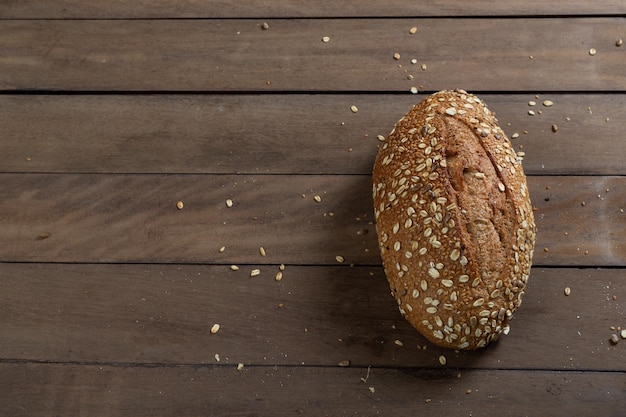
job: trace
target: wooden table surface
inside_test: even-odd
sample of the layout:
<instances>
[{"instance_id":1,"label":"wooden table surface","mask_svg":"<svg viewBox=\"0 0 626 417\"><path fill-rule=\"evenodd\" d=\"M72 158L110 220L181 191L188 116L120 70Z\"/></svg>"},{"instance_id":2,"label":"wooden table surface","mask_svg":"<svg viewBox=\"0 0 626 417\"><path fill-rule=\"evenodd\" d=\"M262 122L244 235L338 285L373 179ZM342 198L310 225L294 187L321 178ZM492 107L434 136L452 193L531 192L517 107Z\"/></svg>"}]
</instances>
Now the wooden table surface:
<instances>
[{"instance_id":1,"label":"wooden table surface","mask_svg":"<svg viewBox=\"0 0 626 417\"><path fill-rule=\"evenodd\" d=\"M626 326L626 54L626 3L622 1L356 1L219 1L24 0L0 2L0 416L265 416L324 415L437 416L620 416L626 415L626 341L618 336ZM409 108L433 91L462 87L486 100L523 159L538 227L535 260L524 303L513 319L510 334L485 350L458 353L432 346L403 320L388 289L377 248L371 198L371 169L380 139Z\"/></svg>"}]
</instances>

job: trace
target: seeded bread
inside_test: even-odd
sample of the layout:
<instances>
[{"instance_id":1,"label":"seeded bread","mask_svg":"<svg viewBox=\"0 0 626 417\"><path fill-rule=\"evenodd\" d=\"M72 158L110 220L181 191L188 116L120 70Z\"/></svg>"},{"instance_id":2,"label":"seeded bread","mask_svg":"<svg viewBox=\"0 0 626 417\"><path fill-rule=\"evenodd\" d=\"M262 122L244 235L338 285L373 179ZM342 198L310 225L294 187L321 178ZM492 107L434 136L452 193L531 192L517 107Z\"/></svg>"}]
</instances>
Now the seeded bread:
<instances>
[{"instance_id":1,"label":"seeded bread","mask_svg":"<svg viewBox=\"0 0 626 417\"><path fill-rule=\"evenodd\" d=\"M379 245L387 278L402 315L429 340L439 346L466 350L484 347L509 330L509 320L521 303L531 266L536 230L525 176L520 159L493 114L480 99L462 90L436 92L411 109L397 124L379 150L373 170L373 196Z\"/></svg>"}]
</instances>

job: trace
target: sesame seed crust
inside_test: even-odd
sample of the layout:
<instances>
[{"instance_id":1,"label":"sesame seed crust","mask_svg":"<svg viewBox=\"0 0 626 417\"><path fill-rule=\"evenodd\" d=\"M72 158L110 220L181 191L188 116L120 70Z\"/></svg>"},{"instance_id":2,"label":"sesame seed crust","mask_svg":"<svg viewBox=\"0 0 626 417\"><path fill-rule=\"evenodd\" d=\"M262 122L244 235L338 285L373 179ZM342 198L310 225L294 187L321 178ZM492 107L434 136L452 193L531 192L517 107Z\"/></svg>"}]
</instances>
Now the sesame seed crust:
<instances>
[{"instance_id":1,"label":"sesame seed crust","mask_svg":"<svg viewBox=\"0 0 626 417\"><path fill-rule=\"evenodd\" d=\"M482 348L509 330L509 320L521 303L531 266L536 230L528 189L521 162L494 115L480 99L462 90L436 92L412 108L397 124L379 149L373 172L373 196L379 246L387 278L402 315L429 340L439 346L462 350Z\"/></svg>"}]
</instances>

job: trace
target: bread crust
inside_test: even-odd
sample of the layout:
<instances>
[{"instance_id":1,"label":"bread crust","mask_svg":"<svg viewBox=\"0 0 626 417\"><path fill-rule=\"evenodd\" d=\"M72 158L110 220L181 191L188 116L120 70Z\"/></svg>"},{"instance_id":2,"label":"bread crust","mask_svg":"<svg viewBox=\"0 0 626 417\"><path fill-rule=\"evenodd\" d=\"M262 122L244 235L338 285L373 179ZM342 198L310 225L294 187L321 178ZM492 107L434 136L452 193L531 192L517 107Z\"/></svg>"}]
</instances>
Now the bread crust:
<instances>
[{"instance_id":1,"label":"bread crust","mask_svg":"<svg viewBox=\"0 0 626 417\"><path fill-rule=\"evenodd\" d=\"M510 318L521 303L531 266L536 230L530 199L521 161L493 114L480 99L462 90L448 90L433 94L412 108L397 124L379 150L373 169L373 196L379 246L387 278L402 315L429 340L439 346L464 350L481 348L498 338L501 333L508 333Z\"/></svg>"}]
</instances>

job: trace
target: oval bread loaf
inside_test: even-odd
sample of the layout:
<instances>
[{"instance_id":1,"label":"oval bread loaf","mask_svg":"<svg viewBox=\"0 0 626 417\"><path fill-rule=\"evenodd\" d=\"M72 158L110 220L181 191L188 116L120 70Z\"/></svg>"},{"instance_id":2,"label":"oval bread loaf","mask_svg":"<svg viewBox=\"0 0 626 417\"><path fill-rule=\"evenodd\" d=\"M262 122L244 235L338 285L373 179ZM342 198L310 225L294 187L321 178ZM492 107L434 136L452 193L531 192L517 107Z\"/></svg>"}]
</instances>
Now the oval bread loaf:
<instances>
[{"instance_id":1,"label":"oval bread loaf","mask_svg":"<svg viewBox=\"0 0 626 417\"><path fill-rule=\"evenodd\" d=\"M509 140L500 128L494 115L480 99L462 90L436 92L411 109L397 124L379 150L373 170L373 196L379 245L387 278L402 315L428 339L436 345L457 349L474 349L486 346L503 332L508 334L510 318L521 302L530 271L536 231L526 180L521 163Z\"/></svg>"}]
</instances>

